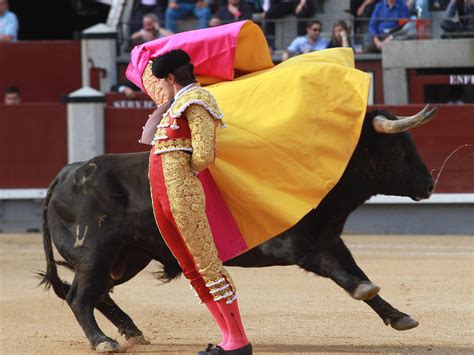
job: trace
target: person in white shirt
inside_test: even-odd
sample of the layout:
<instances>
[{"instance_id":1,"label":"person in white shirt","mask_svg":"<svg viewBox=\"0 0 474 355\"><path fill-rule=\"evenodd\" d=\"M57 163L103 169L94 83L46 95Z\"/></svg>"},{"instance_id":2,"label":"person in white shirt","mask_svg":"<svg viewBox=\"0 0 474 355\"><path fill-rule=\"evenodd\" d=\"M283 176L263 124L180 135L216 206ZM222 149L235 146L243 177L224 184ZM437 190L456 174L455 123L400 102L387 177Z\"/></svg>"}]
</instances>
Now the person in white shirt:
<instances>
[{"instance_id":1,"label":"person in white shirt","mask_svg":"<svg viewBox=\"0 0 474 355\"><path fill-rule=\"evenodd\" d=\"M0 0L0 42L16 42L18 35L19 23L17 17L13 12L9 11L9 4L8 0Z\"/></svg>"},{"instance_id":2,"label":"person in white shirt","mask_svg":"<svg viewBox=\"0 0 474 355\"><path fill-rule=\"evenodd\" d=\"M300 36L294 39L283 54L282 57L282 61L286 60L291 56L308 53L314 51L326 49L330 40L320 37L322 30L322 24L319 20L309 21L306 28L307 34L304 36Z\"/></svg>"}]
</instances>

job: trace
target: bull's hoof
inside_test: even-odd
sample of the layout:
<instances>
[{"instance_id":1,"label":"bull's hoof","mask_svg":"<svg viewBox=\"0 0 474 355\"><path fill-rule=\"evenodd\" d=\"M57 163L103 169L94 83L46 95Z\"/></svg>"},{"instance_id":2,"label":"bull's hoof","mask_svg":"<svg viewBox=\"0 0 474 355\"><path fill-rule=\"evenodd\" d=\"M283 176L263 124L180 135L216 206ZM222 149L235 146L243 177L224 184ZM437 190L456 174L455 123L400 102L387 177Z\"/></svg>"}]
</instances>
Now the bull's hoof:
<instances>
[{"instance_id":1,"label":"bull's hoof","mask_svg":"<svg viewBox=\"0 0 474 355\"><path fill-rule=\"evenodd\" d=\"M141 336L138 336L127 338L127 344L130 345L147 345L151 344L148 340L147 341L143 335L139 335Z\"/></svg>"},{"instance_id":2,"label":"bull's hoof","mask_svg":"<svg viewBox=\"0 0 474 355\"><path fill-rule=\"evenodd\" d=\"M96 352L102 353L115 352L121 352L122 350L121 346L120 345L117 341L113 340L109 340L99 343L95 348Z\"/></svg>"},{"instance_id":3,"label":"bull's hoof","mask_svg":"<svg viewBox=\"0 0 474 355\"><path fill-rule=\"evenodd\" d=\"M380 290L380 287L368 282L363 282L358 285L351 295L354 299L359 300L369 300L373 298L377 295Z\"/></svg>"},{"instance_id":4,"label":"bull's hoof","mask_svg":"<svg viewBox=\"0 0 474 355\"><path fill-rule=\"evenodd\" d=\"M403 317L398 319L392 322L390 322L391 327L397 330L401 331L411 329L417 327L419 323L415 320L413 319L409 316L405 316Z\"/></svg>"}]
</instances>

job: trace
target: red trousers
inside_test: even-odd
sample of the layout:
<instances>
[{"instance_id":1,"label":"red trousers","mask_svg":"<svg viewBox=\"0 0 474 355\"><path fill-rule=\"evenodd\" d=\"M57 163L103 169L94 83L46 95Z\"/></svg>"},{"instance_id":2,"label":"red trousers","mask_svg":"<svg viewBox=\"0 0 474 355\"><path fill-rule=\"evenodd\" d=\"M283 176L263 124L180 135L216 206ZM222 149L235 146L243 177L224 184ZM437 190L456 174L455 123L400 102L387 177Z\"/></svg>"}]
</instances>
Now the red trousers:
<instances>
[{"instance_id":1,"label":"red trousers","mask_svg":"<svg viewBox=\"0 0 474 355\"><path fill-rule=\"evenodd\" d=\"M210 294L209 289L206 285L190 252L177 226L173 215L171 211L163 171L162 160L162 156L154 154L151 150L149 162L149 173L150 187L154 213L155 219L160 232L168 247L177 260L183 271L184 276L187 278L203 303L211 302L214 297Z\"/></svg>"}]
</instances>

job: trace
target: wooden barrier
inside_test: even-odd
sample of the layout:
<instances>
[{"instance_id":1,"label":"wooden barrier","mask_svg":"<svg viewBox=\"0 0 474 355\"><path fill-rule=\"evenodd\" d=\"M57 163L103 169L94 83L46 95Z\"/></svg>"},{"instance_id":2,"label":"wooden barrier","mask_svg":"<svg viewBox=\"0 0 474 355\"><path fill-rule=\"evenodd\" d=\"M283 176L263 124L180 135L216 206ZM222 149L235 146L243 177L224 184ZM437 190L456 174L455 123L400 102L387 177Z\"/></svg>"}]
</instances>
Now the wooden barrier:
<instances>
[{"instance_id":1,"label":"wooden barrier","mask_svg":"<svg viewBox=\"0 0 474 355\"><path fill-rule=\"evenodd\" d=\"M0 189L13 188L46 188L54 177L67 162L67 118L66 105L58 103L46 103L44 104L24 104L13 106L0 105L0 141L2 146L0 150Z\"/></svg>"},{"instance_id":2,"label":"wooden barrier","mask_svg":"<svg viewBox=\"0 0 474 355\"><path fill-rule=\"evenodd\" d=\"M105 113L105 149L107 153L120 153L146 151L150 150L150 146L137 143L141 136L142 129L150 113L153 112L153 109L128 109L116 108L108 106Z\"/></svg>"},{"instance_id":3,"label":"wooden barrier","mask_svg":"<svg viewBox=\"0 0 474 355\"><path fill-rule=\"evenodd\" d=\"M0 43L0 86L2 90L8 86L16 86L21 91L23 102L58 102L61 96L65 96L81 87L81 56L80 41L21 41L14 43Z\"/></svg>"},{"instance_id":4,"label":"wooden barrier","mask_svg":"<svg viewBox=\"0 0 474 355\"><path fill-rule=\"evenodd\" d=\"M19 106L0 106L0 137L3 147L0 153L0 188L32 188L47 187L51 180L67 161L67 131L66 106L62 104L47 104L41 105L23 104ZM436 118L424 126L410 130L422 158L430 170L435 169L432 175L436 178L446 158L458 147L469 144L474 145L474 105L442 105ZM115 100L127 100L121 95L106 99L109 104L105 109L105 149L107 153L118 153L148 151L149 147L138 143L142 128L152 110L151 108L118 108L111 105ZM466 146L453 155L446 163L443 171L438 180L437 193L474 193L474 146ZM409 105L405 106L373 106L368 109L385 108L399 115L412 115L421 109L424 105Z\"/></svg>"}]
</instances>

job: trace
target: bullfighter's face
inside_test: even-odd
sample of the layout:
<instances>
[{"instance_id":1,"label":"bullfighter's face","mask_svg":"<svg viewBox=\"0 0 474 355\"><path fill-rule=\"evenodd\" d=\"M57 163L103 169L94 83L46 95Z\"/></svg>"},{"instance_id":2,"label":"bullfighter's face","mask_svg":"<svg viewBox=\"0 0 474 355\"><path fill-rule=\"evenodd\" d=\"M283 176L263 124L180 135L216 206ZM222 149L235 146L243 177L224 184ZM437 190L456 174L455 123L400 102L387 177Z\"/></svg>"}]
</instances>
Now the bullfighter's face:
<instances>
[{"instance_id":1,"label":"bullfighter's face","mask_svg":"<svg viewBox=\"0 0 474 355\"><path fill-rule=\"evenodd\" d=\"M161 89L162 89L165 96L166 97L169 99L173 98L175 94L175 91L172 78L170 78L170 73L167 77L159 79L159 85Z\"/></svg>"}]
</instances>

